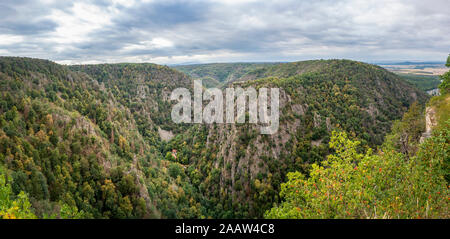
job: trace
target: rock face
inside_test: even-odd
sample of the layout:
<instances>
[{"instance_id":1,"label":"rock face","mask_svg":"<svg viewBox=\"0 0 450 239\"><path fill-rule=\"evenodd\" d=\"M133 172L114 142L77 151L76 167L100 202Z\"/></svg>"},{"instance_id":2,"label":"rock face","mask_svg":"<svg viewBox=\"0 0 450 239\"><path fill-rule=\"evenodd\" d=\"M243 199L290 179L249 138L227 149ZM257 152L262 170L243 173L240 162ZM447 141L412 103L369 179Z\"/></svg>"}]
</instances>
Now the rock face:
<instances>
[{"instance_id":1,"label":"rock face","mask_svg":"<svg viewBox=\"0 0 450 239\"><path fill-rule=\"evenodd\" d=\"M420 143L421 143L428 138L431 137L432 129L437 125L435 109L432 107L426 107L426 113L425 117L426 125L426 129L421 138L420 139Z\"/></svg>"}]
</instances>

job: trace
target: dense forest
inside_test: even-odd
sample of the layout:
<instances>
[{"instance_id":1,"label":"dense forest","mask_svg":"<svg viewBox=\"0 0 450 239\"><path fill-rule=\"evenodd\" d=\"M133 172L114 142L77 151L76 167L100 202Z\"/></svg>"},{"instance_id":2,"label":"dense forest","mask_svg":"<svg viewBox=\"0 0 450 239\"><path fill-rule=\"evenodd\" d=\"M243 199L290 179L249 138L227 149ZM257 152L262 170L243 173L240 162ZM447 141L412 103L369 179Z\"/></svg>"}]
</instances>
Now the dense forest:
<instances>
[{"instance_id":1,"label":"dense forest","mask_svg":"<svg viewBox=\"0 0 450 239\"><path fill-rule=\"evenodd\" d=\"M44 60L0 56L0 217L5 218L315 218L448 218L449 142L449 72L442 76L441 96L431 98L422 91L398 76L374 65L345 60L327 60L269 64L213 64L171 68L153 64L110 64L65 66ZM171 91L178 87L192 88L193 78L210 79L205 86L234 87L280 87L280 130L274 135L259 135L257 124L174 124L169 117L174 102L169 100Z\"/></svg>"},{"instance_id":2,"label":"dense forest","mask_svg":"<svg viewBox=\"0 0 450 239\"><path fill-rule=\"evenodd\" d=\"M94 79L85 73L72 71L68 68L48 61L23 58L0 58L1 113L0 120L0 159L5 180L6 192L12 202L22 192L28 195L33 213L38 217L63 217L62 208L70 208L75 214L82 213L81 217L92 218L121 218L200 217L201 213L192 208L198 208L198 190L187 180L184 172L179 164L163 160L161 149L163 145L157 134L157 122L165 122L159 127L170 127L170 122L167 118L167 102L158 101L166 88L171 87L167 79L173 79L174 85L183 83L185 76L166 67L154 65L132 65L98 66L91 74L100 74L108 69L108 75ZM146 94L152 94L152 104L145 104L140 101L141 96L134 91L142 88ZM145 82L141 87L126 85L134 83L130 79ZM109 84L108 77L117 77L114 85ZM137 72L135 68L139 68L139 77L132 78ZM140 119L151 114L152 118ZM162 112L154 115L154 111ZM159 85L164 81L164 86Z\"/></svg>"},{"instance_id":3,"label":"dense forest","mask_svg":"<svg viewBox=\"0 0 450 239\"><path fill-rule=\"evenodd\" d=\"M292 171L288 175L288 181L282 184L280 194L283 199L281 203L265 213L265 218L418 218L449 218L450 146L450 71L441 76L442 82L439 86L442 95L432 98L427 104L425 110L417 104L412 105L401 120L395 121L391 132L385 137L385 141L376 151L361 148L361 142L350 138L344 131L334 131L329 144L334 153L329 155L326 160L312 166L312 170L307 174ZM447 61L447 67L450 67L450 55Z\"/></svg>"},{"instance_id":4,"label":"dense forest","mask_svg":"<svg viewBox=\"0 0 450 239\"><path fill-rule=\"evenodd\" d=\"M377 66L345 60L322 60L280 64L250 71L244 77L247 81L242 80L231 82L231 86L252 87L278 87L283 90L280 95L280 129L274 135L260 135L257 125L242 124L230 125L210 125L201 136L206 138L205 143L200 142L188 151L189 165L197 165L201 176L200 190L211 203L206 206L214 218L259 218L275 203L279 200L278 193L287 173L295 171L308 172L313 164L322 161L331 151L328 146L332 131L338 129L347 131L354 137L360 139L363 147L375 147L382 144L386 133L390 130L392 121L401 117L411 104L416 101L423 104L427 99L427 95L395 75ZM169 143L176 149L190 147L190 144L184 145L184 137L180 136ZM192 152L198 155L192 157ZM184 154L179 155L184 158Z\"/></svg>"}]
</instances>

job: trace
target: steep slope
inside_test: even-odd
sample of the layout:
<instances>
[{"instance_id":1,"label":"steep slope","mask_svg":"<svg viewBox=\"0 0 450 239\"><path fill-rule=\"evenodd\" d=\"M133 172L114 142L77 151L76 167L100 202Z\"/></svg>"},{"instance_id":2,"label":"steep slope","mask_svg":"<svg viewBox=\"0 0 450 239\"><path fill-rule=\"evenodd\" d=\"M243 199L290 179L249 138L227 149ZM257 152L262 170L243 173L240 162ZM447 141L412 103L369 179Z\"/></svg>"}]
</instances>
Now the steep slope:
<instances>
[{"instance_id":1,"label":"steep slope","mask_svg":"<svg viewBox=\"0 0 450 239\"><path fill-rule=\"evenodd\" d=\"M423 103L428 98L425 94L393 74L377 66L345 60L332 60L328 61L312 61L281 64L256 70L246 74L241 80L245 81L231 83L231 87L237 86L246 87L280 87L280 127L277 133L270 135L259 135L259 125L243 124L214 124L198 130L198 138L204 138L206 142L198 142L191 147L189 143L193 136L176 137L171 143L171 147L180 150L179 158L185 157L184 152L189 152L191 172L195 175L196 170L203 176L199 188L210 201L208 205L215 205L211 212L217 217L260 217L277 199L278 192L287 172L296 171L307 172L312 163L320 161L330 152L328 145L331 130L344 130L350 133L351 137L360 139L364 147L382 144L384 136L390 129L392 121L399 118L409 105L416 101Z\"/></svg>"},{"instance_id":2,"label":"steep slope","mask_svg":"<svg viewBox=\"0 0 450 239\"><path fill-rule=\"evenodd\" d=\"M75 207L84 212L86 217L105 218L161 217L199 217L201 213L186 209L196 205L197 194L188 181L183 181L177 177L185 178L184 172L180 170L171 174L170 169L181 169L178 164L165 161L159 151L160 141L157 135L157 120L165 121L168 116L158 112L167 112L160 107L165 102L145 102L151 104L146 106L136 103L137 91L131 80L154 86L157 90L149 92L159 98L171 84L175 86L183 75L167 68L154 65L141 65L134 69L132 65L120 65L100 66L92 70L107 68L109 74L131 74L116 78L117 82L99 77L94 78L84 73L72 71L67 67L43 60L24 58L0 57L0 163L6 167L12 179L12 187L15 194L24 191L29 194L34 210L38 216L49 215L63 203ZM136 115L137 111L142 112L151 111L157 116L147 118L148 114L142 114L143 121L149 121L146 134L141 134L146 126L140 124ZM155 77L146 78L147 74Z\"/></svg>"},{"instance_id":3,"label":"steep slope","mask_svg":"<svg viewBox=\"0 0 450 239\"><path fill-rule=\"evenodd\" d=\"M184 74L168 67L151 64L116 64L63 66L44 60L2 57L0 61L0 162L12 179L11 185L15 195L24 190L30 197L34 211L38 217L57 211L58 206L68 205L82 211L86 217L105 218L137 218L141 217L170 218L191 218L210 217L214 218L259 217L278 200L278 192L287 172L295 171L308 172L312 163L320 161L331 152L327 146L332 130L345 130L354 138L360 139L363 147L380 145L390 128L392 121L399 118L413 101L425 102L427 96L393 74L377 66L346 60L314 61L280 64L232 66L221 65L218 71L226 74L215 80L226 86L280 87L280 127L277 133L270 135L259 135L259 125L247 124L230 124L196 125L174 124L170 118L171 107L175 103L169 101L170 92L177 87L193 88L190 78Z\"/></svg>"},{"instance_id":4,"label":"steep slope","mask_svg":"<svg viewBox=\"0 0 450 239\"><path fill-rule=\"evenodd\" d=\"M192 83L186 75L171 69L169 67L145 63L147 64L110 64L70 66L69 68L74 71L84 72L104 86L107 89L118 99L121 104L129 108L139 125L141 126L140 131L142 135L148 138L152 136L149 131L157 131L156 127L160 127L166 130L174 130L180 133L180 129L178 125L174 125L170 119L171 104L168 100L173 89L180 87L190 88Z\"/></svg>"}]
</instances>

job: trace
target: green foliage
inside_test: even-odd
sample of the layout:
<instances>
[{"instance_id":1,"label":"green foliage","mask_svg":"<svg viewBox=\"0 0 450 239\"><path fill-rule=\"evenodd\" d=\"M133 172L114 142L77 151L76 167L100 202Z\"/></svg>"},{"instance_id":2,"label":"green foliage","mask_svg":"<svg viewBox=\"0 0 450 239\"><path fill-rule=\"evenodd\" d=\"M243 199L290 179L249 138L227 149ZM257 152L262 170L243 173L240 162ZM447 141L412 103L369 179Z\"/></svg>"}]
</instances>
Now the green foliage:
<instances>
[{"instance_id":1,"label":"green foliage","mask_svg":"<svg viewBox=\"0 0 450 239\"><path fill-rule=\"evenodd\" d=\"M413 103L408 111L404 115L402 119L394 122L391 133L386 137L385 145L387 146L392 145L398 151L408 156L414 156L418 148L419 140L425 130L425 120L423 116L424 112L421 107L417 103Z\"/></svg>"},{"instance_id":2,"label":"green foliage","mask_svg":"<svg viewBox=\"0 0 450 239\"><path fill-rule=\"evenodd\" d=\"M163 157L159 150L164 144L160 140L153 122L167 122L167 126L160 123L160 127L170 129L170 104L162 100L169 89L163 89L171 84L165 80L169 78L174 79L172 87L176 87L187 82L185 76L168 68L151 64L142 64L100 65L96 67L80 66L65 67L48 61L25 58L0 57L0 164L12 172L11 191L17 196L22 190L27 194L35 215L40 218L136 218L181 217L182 211L197 205L198 195L189 182L179 181L171 177L167 171L168 165L160 165ZM144 91L151 96L147 99L161 99L157 102L140 102L135 83L139 81L150 88L154 87L158 89L155 96L148 88ZM189 188L173 197L168 197L168 184L176 185L180 189ZM154 112L159 109L166 114L150 114L155 118L147 118L149 114L143 112ZM84 70L100 81L100 84L85 73L75 72L70 69L78 71ZM191 217L200 217L200 209L196 211ZM168 208L173 208L174 212L166 213Z\"/></svg>"},{"instance_id":3,"label":"green foliage","mask_svg":"<svg viewBox=\"0 0 450 239\"><path fill-rule=\"evenodd\" d=\"M259 135L256 127L248 124L226 125L177 125L170 120L170 110L173 103L168 100L171 91L178 87L191 88L190 78L168 67L151 64L115 64L63 66L47 61L24 58L0 57L0 164L8 173L8 202L27 197L29 204L22 202L36 218L259 218L275 203L279 202L278 194L288 172L298 171L307 176L328 155L340 147L337 143L332 149L327 147L333 129L345 130L353 138L361 140L359 145L350 140L341 142L356 149L349 156L344 150L337 153L346 157L345 165L367 160L378 167L384 165L374 159L385 156L362 153L370 146L374 147L381 144L393 121L397 119L416 98L422 104L428 97L389 72L375 66L349 61L312 61L284 64L223 64L186 67L199 77L210 77L210 83L224 85L233 82L250 80L234 84L244 87L280 87L289 97L284 98L280 123L285 129L272 136ZM413 150L391 154L410 163L414 158L419 146L413 142L421 132L419 115L422 110L418 107L406 118L412 122L399 125L392 138L398 140L400 132L407 132L406 142ZM176 135L166 143L158 134L159 127ZM429 147L446 146L441 139ZM399 150L399 146L392 143L389 149ZM439 155L444 160L447 153L443 151ZM330 156L330 164L337 160Z\"/></svg>"},{"instance_id":4,"label":"green foliage","mask_svg":"<svg viewBox=\"0 0 450 239\"><path fill-rule=\"evenodd\" d=\"M310 124L314 123L315 114L324 117L328 117L334 125L368 142L371 147L383 143L384 135L391 129L391 122L399 118L413 102L417 101L421 104L425 103L428 97L425 93L419 91L393 74L377 66L345 60L320 61L308 61L282 64L265 68L265 71L254 73L253 78L268 77L259 80L247 82L243 87L254 84L269 86L277 86L285 90L292 97L295 103L307 106L310 114ZM384 92L381 97L380 92Z\"/></svg>"},{"instance_id":5,"label":"green foliage","mask_svg":"<svg viewBox=\"0 0 450 239\"><path fill-rule=\"evenodd\" d=\"M440 88L441 95L445 95L449 93L450 93L450 71L449 71L445 73L441 76L442 83L439 86L439 90ZM449 57L448 56L446 66L449 67L450 67L450 54Z\"/></svg>"},{"instance_id":6,"label":"green foliage","mask_svg":"<svg viewBox=\"0 0 450 239\"><path fill-rule=\"evenodd\" d=\"M82 211L77 211L79 210L75 207L74 206L72 207L66 204L62 204L60 211L60 218L67 219L81 219L85 218L85 213Z\"/></svg>"},{"instance_id":7,"label":"green foliage","mask_svg":"<svg viewBox=\"0 0 450 239\"><path fill-rule=\"evenodd\" d=\"M447 120L450 119L450 71L449 71L445 73L441 76L441 77L443 81L439 87L440 89L440 96L436 96L431 99L428 103L429 107L433 108L435 112L436 121L438 129L439 128L445 126ZM448 58L447 60L447 64L449 68L450 67L450 63Z\"/></svg>"},{"instance_id":8,"label":"green foliage","mask_svg":"<svg viewBox=\"0 0 450 239\"><path fill-rule=\"evenodd\" d=\"M171 164L169 168L169 173L171 177L176 178L180 175L181 175L182 171L182 169L179 165L175 164Z\"/></svg>"},{"instance_id":9,"label":"green foliage","mask_svg":"<svg viewBox=\"0 0 450 239\"><path fill-rule=\"evenodd\" d=\"M257 128L245 123L229 127L219 125L208 127L207 141L202 129L198 131L188 130L183 136L174 138L165 148L165 153L173 149L178 149L177 161L186 156L189 158L189 166L196 168L203 176L199 188L206 200L205 207L211 211L207 214L215 218L231 218L262 217L265 211L278 201L278 192L287 172L297 171L306 174L311 170L311 165L320 162L332 151L327 146L333 129L341 129L347 131L354 138L360 139L362 145L360 151L369 146L375 147L382 144L385 134L389 132L393 120L399 119L401 115L416 99L423 104L428 96L402 80L397 76L379 67L358 62L343 60L332 60L328 61L310 61L281 64L268 64L256 69L249 70L237 80L233 80L231 87L267 87L278 87L290 97L282 99L280 123L281 127L278 133L272 136L259 136ZM226 64L219 67L214 65L188 66L190 72L198 71L213 76L214 68L224 70ZM230 144L225 137L221 137L224 131L232 137L235 144ZM300 125L296 128L282 128L286 125ZM238 69L230 66L228 73ZM200 73L192 76L201 78ZM255 153L258 158L254 160ZM285 143L286 138L291 138Z\"/></svg>"},{"instance_id":10,"label":"green foliage","mask_svg":"<svg viewBox=\"0 0 450 239\"><path fill-rule=\"evenodd\" d=\"M276 65L276 63L215 63L211 64L202 64L186 65L174 66L174 68L194 78L202 80L205 87L211 88L212 87L217 87L219 88L231 82L239 80L244 77L245 77L247 73L272 65Z\"/></svg>"},{"instance_id":11,"label":"green foliage","mask_svg":"<svg viewBox=\"0 0 450 239\"><path fill-rule=\"evenodd\" d=\"M25 219L32 219L36 218L31 209L31 204L26 194L22 190L17 196L12 192L11 185L7 181L7 177L4 173L2 168L0 166L0 218L7 219L14 219L18 218Z\"/></svg>"},{"instance_id":12,"label":"green foliage","mask_svg":"<svg viewBox=\"0 0 450 239\"><path fill-rule=\"evenodd\" d=\"M431 75L426 75L408 74L398 73L399 76L418 87L420 89L424 91L432 90L438 88L438 87L441 82L440 78L439 76Z\"/></svg>"},{"instance_id":13,"label":"green foliage","mask_svg":"<svg viewBox=\"0 0 450 239\"><path fill-rule=\"evenodd\" d=\"M425 126L423 111L418 104L413 104L400 121L395 122L380 151L376 155L370 150L363 153L359 141L349 140L346 134L333 132L329 146L336 151L320 164L313 165L308 178L299 172L288 173L288 181L282 185L280 195L284 201L265 213L265 218L449 218L449 190L448 186L450 166L450 121L448 115L449 99L444 90L444 95L432 98L429 104L431 110L428 117L436 117L437 121L432 136L423 143L418 144Z\"/></svg>"},{"instance_id":14,"label":"green foliage","mask_svg":"<svg viewBox=\"0 0 450 239\"><path fill-rule=\"evenodd\" d=\"M446 173L443 160L448 159L450 135L446 132L441 132L426 142L415 156L407 160L402 153L391 150L384 150L374 156L370 150L365 153L358 153L358 146L361 142L349 140L346 134L334 132L329 145L337 152L330 156L320 165L314 164L308 178L298 172L288 173L288 182L283 184L280 194L284 199L283 203L266 212L265 217L270 218L444 218L448 218L448 201L449 191L444 177Z\"/></svg>"}]
</instances>

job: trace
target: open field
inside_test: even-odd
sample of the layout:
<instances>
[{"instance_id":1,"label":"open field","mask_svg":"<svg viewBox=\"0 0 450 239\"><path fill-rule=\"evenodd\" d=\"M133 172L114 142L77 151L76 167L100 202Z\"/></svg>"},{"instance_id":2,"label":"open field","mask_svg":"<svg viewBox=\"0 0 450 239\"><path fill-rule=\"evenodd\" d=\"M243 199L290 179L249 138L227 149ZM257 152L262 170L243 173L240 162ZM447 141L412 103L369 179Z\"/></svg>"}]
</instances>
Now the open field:
<instances>
[{"instance_id":1,"label":"open field","mask_svg":"<svg viewBox=\"0 0 450 239\"><path fill-rule=\"evenodd\" d=\"M402 74L427 75L430 76L436 76L444 74L447 70L444 64L445 63L430 63L426 62L422 63L412 63L407 62L409 63L404 63L382 64L378 64L381 66L386 69L395 73Z\"/></svg>"}]
</instances>

